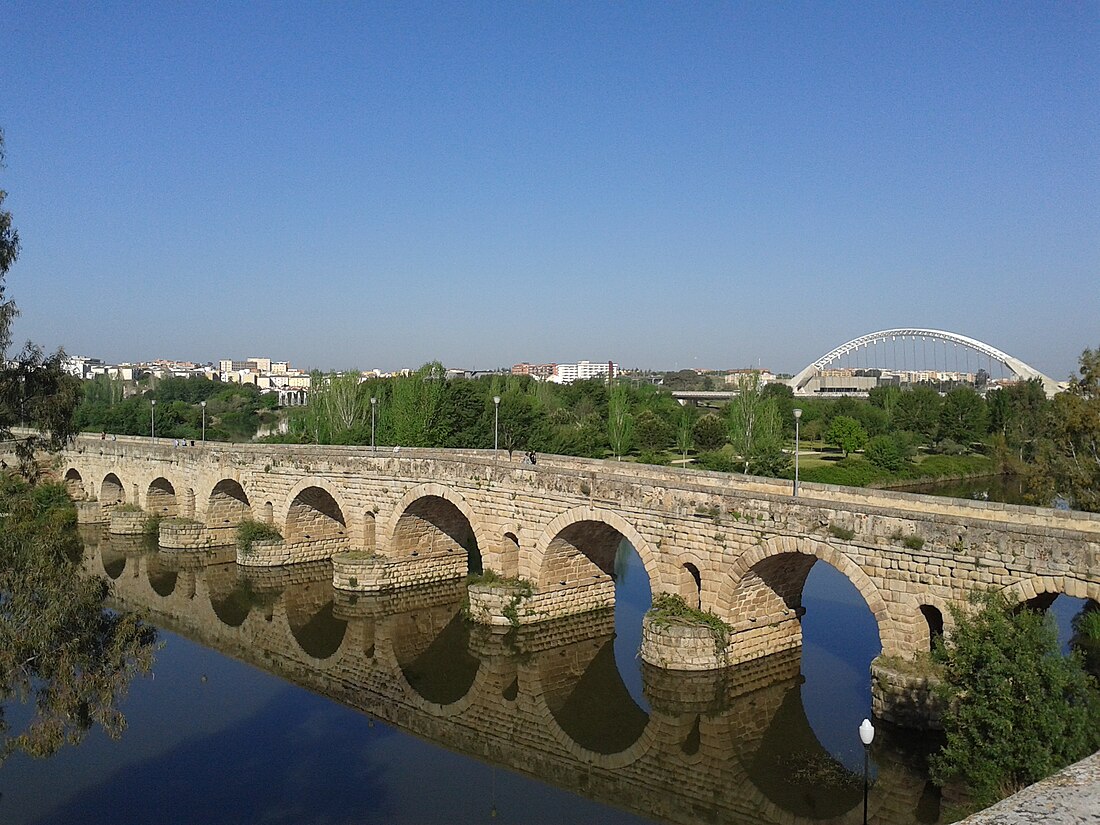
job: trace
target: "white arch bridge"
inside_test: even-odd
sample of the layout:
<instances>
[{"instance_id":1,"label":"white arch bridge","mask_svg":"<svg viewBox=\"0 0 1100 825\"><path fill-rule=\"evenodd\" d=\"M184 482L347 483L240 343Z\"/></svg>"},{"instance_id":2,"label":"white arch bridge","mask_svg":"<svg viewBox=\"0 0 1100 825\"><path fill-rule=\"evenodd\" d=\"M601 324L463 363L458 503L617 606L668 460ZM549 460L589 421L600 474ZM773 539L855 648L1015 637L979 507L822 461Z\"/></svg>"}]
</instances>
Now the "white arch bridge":
<instances>
[{"instance_id":1,"label":"white arch bridge","mask_svg":"<svg viewBox=\"0 0 1100 825\"><path fill-rule=\"evenodd\" d=\"M796 394L810 394L808 387L813 379L831 364L847 356L869 351L881 344L892 343L896 349L897 342L902 342L903 357L909 341L918 341L949 344L956 348L961 347L978 354L979 360L984 357L989 364L997 363L1019 380L1039 380L1049 398L1061 389L1057 382L1024 362L988 344L960 334L940 330L921 328L893 328L874 332L857 337L833 349L803 369L789 381ZM914 350L914 362L919 357Z\"/></svg>"}]
</instances>

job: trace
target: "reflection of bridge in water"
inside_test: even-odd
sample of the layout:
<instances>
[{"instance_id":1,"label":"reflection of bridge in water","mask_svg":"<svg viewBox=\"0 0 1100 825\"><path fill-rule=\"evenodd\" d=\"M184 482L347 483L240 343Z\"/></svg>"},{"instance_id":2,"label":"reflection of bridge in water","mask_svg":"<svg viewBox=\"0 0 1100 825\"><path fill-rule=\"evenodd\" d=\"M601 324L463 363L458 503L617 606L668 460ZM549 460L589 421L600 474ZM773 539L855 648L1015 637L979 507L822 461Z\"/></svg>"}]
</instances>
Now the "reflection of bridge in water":
<instances>
[{"instance_id":1,"label":"reflection of bridge in water","mask_svg":"<svg viewBox=\"0 0 1100 825\"><path fill-rule=\"evenodd\" d=\"M822 749L807 721L801 699L798 648L718 673L697 674L645 668L644 690L652 710L647 714L629 697L612 654L613 610L567 617L503 635L464 621L460 610L466 587L460 579L383 595L345 594L331 587L331 565L324 561L277 568L243 568L232 562L232 549L149 552L137 538L103 535L98 528L85 528L88 569L112 579L115 604L142 610L166 628L462 754L511 769L608 804L674 822L792 823L861 821L861 785ZM913 812L930 806L924 776L908 767L918 758L892 746L888 732L875 742L879 777L870 797L875 822L937 822L938 806L918 820Z\"/></svg>"}]
</instances>

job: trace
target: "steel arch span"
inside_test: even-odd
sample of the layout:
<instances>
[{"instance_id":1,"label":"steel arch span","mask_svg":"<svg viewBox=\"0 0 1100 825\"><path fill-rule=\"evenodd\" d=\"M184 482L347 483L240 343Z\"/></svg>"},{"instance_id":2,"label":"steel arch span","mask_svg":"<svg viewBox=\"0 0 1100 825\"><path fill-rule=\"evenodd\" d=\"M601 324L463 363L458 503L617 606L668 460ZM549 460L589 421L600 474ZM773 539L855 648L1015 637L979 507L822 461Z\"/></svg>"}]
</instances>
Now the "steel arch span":
<instances>
[{"instance_id":1,"label":"steel arch span","mask_svg":"<svg viewBox=\"0 0 1100 825\"><path fill-rule=\"evenodd\" d=\"M919 338L943 341L967 347L1002 364L1021 380L1039 379L1048 397L1052 396L1060 389L1057 382L1020 360L990 345L972 338L955 333L940 330L917 328L895 328L870 333L853 339L830 351L799 372L789 382L796 394L802 392L811 379L828 364L844 355L872 344L902 338Z\"/></svg>"}]
</instances>

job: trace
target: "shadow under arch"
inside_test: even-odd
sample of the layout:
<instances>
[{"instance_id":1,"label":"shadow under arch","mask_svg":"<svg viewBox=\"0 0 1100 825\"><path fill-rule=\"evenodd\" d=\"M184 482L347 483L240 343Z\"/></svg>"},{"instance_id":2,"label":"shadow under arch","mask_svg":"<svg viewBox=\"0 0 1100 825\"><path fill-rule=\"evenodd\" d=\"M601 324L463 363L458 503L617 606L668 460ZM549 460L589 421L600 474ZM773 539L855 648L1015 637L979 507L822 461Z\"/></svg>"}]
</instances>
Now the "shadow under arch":
<instances>
[{"instance_id":1,"label":"shadow under arch","mask_svg":"<svg viewBox=\"0 0 1100 825\"><path fill-rule=\"evenodd\" d=\"M125 503L126 499L124 486L120 479L113 471L106 474L100 486L100 491L99 498L101 505L105 507Z\"/></svg>"},{"instance_id":2,"label":"shadow under arch","mask_svg":"<svg viewBox=\"0 0 1100 825\"><path fill-rule=\"evenodd\" d=\"M228 627L239 627L245 622L253 607L261 603L259 597L249 580L240 575L237 565L231 562L208 566L204 572L204 580L211 607L218 620ZM270 597L268 604L274 601L274 597Z\"/></svg>"},{"instance_id":3,"label":"shadow under arch","mask_svg":"<svg viewBox=\"0 0 1100 825\"><path fill-rule=\"evenodd\" d=\"M292 491L282 519L284 526L283 534L287 544L327 542L332 544L335 551L347 546L348 530L344 509L340 502L345 499L335 487L325 480L318 478L307 478L298 483Z\"/></svg>"},{"instance_id":4,"label":"shadow under arch","mask_svg":"<svg viewBox=\"0 0 1100 825\"><path fill-rule=\"evenodd\" d=\"M113 580L117 580L124 572L127 562L127 557L125 553L111 545L109 541L100 542L100 558L103 569L107 576Z\"/></svg>"},{"instance_id":5,"label":"shadow under arch","mask_svg":"<svg viewBox=\"0 0 1100 825\"><path fill-rule=\"evenodd\" d=\"M173 517L179 514L179 509L175 486L166 478L162 476L154 479L149 485L146 492L146 510L153 515L164 517Z\"/></svg>"},{"instance_id":6,"label":"shadow under arch","mask_svg":"<svg viewBox=\"0 0 1100 825\"><path fill-rule=\"evenodd\" d=\"M389 558L398 558L410 556L430 557L461 553L466 557L467 573L480 573L482 569L481 550L474 516L467 502L459 495L438 484L420 485L407 493L394 511L396 516L385 553Z\"/></svg>"},{"instance_id":7,"label":"shadow under arch","mask_svg":"<svg viewBox=\"0 0 1100 825\"><path fill-rule=\"evenodd\" d=\"M614 577L614 560L621 540L625 538L634 548L648 576L651 592L663 592L656 555L649 544L631 523L614 511L586 506L580 506L559 514L544 530L526 561L521 557L521 574L537 582L540 589L556 584L578 584L592 579L598 573Z\"/></svg>"},{"instance_id":8,"label":"shadow under arch","mask_svg":"<svg viewBox=\"0 0 1100 825\"><path fill-rule=\"evenodd\" d=\"M155 554L150 554L146 560L146 573L150 586L157 595L166 598L174 592L178 581L178 571L170 568Z\"/></svg>"},{"instance_id":9,"label":"shadow under arch","mask_svg":"<svg viewBox=\"0 0 1100 825\"><path fill-rule=\"evenodd\" d=\"M546 702L546 706L563 733L574 743L587 751L606 756L625 752L638 742L648 726L650 717L634 700L623 681L615 659L613 637L602 641L586 641L573 646L573 650L548 651L539 660L540 682Z\"/></svg>"},{"instance_id":10,"label":"shadow under arch","mask_svg":"<svg viewBox=\"0 0 1100 825\"><path fill-rule=\"evenodd\" d=\"M70 497L76 500L82 500L85 496L85 492L83 484L83 479L79 471L75 467L71 467L64 472L63 482Z\"/></svg>"},{"instance_id":11,"label":"shadow under arch","mask_svg":"<svg viewBox=\"0 0 1100 825\"><path fill-rule=\"evenodd\" d=\"M747 737L737 742L738 757L751 783L773 806L789 815L776 821L837 821L862 804L862 776L853 773L823 747L814 732L805 712L800 681L786 689L767 727L759 737ZM751 711L758 714L765 699L756 696Z\"/></svg>"},{"instance_id":12,"label":"shadow under arch","mask_svg":"<svg viewBox=\"0 0 1100 825\"><path fill-rule=\"evenodd\" d=\"M232 527L251 517L252 511L250 500L241 482L231 478L223 478L216 483L206 497L205 523L207 527Z\"/></svg>"}]
</instances>

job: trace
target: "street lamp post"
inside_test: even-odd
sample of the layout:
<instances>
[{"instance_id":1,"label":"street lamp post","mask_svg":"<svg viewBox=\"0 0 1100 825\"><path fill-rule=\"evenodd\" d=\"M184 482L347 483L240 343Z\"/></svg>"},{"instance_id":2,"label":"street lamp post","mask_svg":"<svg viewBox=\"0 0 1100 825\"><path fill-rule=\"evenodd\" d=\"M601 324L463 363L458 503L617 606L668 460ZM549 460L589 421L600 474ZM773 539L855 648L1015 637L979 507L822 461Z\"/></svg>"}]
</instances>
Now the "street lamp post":
<instances>
[{"instance_id":1,"label":"street lamp post","mask_svg":"<svg viewBox=\"0 0 1100 825\"><path fill-rule=\"evenodd\" d=\"M370 399L371 407L371 443L372 453L375 449L375 428L376 414L377 398L373 395Z\"/></svg>"},{"instance_id":2,"label":"street lamp post","mask_svg":"<svg viewBox=\"0 0 1100 825\"><path fill-rule=\"evenodd\" d=\"M500 395L493 396L494 408L494 451L496 454L499 450L499 406L501 399Z\"/></svg>"},{"instance_id":3,"label":"street lamp post","mask_svg":"<svg viewBox=\"0 0 1100 825\"><path fill-rule=\"evenodd\" d=\"M206 410L207 402L204 400L199 403L202 409L202 442L205 443L206 417Z\"/></svg>"},{"instance_id":4,"label":"street lamp post","mask_svg":"<svg viewBox=\"0 0 1100 825\"><path fill-rule=\"evenodd\" d=\"M800 441L799 428L800 418L802 413L801 409L797 408L793 410L796 430L795 435L795 469L793 487L793 495L797 498L799 490L799 455Z\"/></svg>"},{"instance_id":5,"label":"street lamp post","mask_svg":"<svg viewBox=\"0 0 1100 825\"><path fill-rule=\"evenodd\" d=\"M151 441L155 444L155 411L156 399L151 399Z\"/></svg>"},{"instance_id":6,"label":"street lamp post","mask_svg":"<svg viewBox=\"0 0 1100 825\"><path fill-rule=\"evenodd\" d=\"M864 719L859 727L859 736L864 748L864 773L863 796L863 825L867 825L868 821L869 752L871 744L874 738L875 730L872 724L868 719Z\"/></svg>"}]
</instances>

